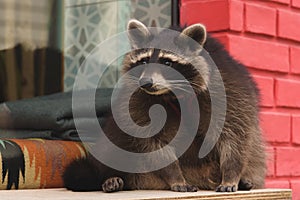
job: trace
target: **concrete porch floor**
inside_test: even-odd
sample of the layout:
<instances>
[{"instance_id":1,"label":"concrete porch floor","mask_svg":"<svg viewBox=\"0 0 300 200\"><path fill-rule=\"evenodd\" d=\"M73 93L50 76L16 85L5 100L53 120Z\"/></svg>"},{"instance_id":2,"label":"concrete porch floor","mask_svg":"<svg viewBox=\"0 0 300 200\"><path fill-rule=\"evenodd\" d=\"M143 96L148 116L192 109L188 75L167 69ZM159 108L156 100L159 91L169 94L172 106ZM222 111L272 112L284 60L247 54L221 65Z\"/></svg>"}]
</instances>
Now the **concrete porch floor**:
<instances>
[{"instance_id":1,"label":"concrete porch floor","mask_svg":"<svg viewBox=\"0 0 300 200\"><path fill-rule=\"evenodd\" d=\"M114 193L92 192L74 192L68 191L60 188L56 189L16 190L4 190L0 191L0 200L35 200L39 199L64 200L152 200L156 199L160 200L183 199L183 200L200 199L200 200L205 199L209 200L218 199L255 199L259 200L278 199L292 199L291 190L287 189L268 189L245 191L240 191L233 193L220 193L209 191L199 191L195 193L180 193L169 191L144 190L134 191L123 191Z\"/></svg>"}]
</instances>

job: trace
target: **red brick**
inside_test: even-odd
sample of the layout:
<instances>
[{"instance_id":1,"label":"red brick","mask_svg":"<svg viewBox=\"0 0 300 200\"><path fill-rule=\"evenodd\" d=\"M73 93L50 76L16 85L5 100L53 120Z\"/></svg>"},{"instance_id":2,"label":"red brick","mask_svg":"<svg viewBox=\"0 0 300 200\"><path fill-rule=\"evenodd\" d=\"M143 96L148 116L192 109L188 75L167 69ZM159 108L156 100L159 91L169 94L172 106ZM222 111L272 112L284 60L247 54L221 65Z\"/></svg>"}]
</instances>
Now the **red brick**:
<instances>
[{"instance_id":1,"label":"red brick","mask_svg":"<svg viewBox=\"0 0 300 200\"><path fill-rule=\"evenodd\" d=\"M242 37L238 36L229 35L229 50L231 54L247 66L260 69L274 71L285 72L289 72L289 47L278 43L268 41Z\"/></svg>"},{"instance_id":2,"label":"red brick","mask_svg":"<svg viewBox=\"0 0 300 200\"><path fill-rule=\"evenodd\" d=\"M289 4L290 2L290 0L271 0L271 1L285 4Z\"/></svg>"},{"instance_id":3,"label":"red brick","mask_svg":"<svg viewBox=\"0 0 300 200\"><path fill-rule=\"evenodd\" d=\"M292 197L293 200L300 200L300 189L299 191L300 187L300 180L291 180Z\"/></svg>"},{"instance_id":4,"label":"red brick","mask_svg":"<svg viewBox=\"0 0 300 200\"><path fill-rule=\"evenodd\" d=\"M273 8L266 7L259 5L250 4L246 4L245 9L245 14L246 12L245 19L245 27L246 31L252 32L255 33L259 33L271 35L276 35L276 10Z\"/></svg>"},{"instance_id":5,"label":"red brick","mask_svg":"<svg viewBox=\"0 0 300 200\"><path fill-rule=\"evenodd\" d=\"M282 148L277 147L276 150L276 175L279 176L299 176L300 174L300 164L299 166L300 160L300 148L292 147L280 147Z\"/></svg>"},{"instance_id":6,"label":"red brick","mask_svg":"<svg viewBox=\"0 0 300 200\"><path fill-rule=\"evenodd\" d=\"M229 45L228 37L226 33L216 33L212 35L214 36L213 37L219 41L219 42L223 44L226 49L228 49L228 43Z\"/></svg>"},{"instance_id":7,"label":"red brick","mask_svg":"<svg viewBox=\"0 0 300 200\"><path fill-rule=\"evenodd\" d=\"M265 188L269 188L282 189L288 189L290 188L290 184L288 180L269 180L267 179L265 183Z\"/></svg>"},{"instance_id":8,"label":"red brick","mask_svg":"<svg viewBox=\"0 0 300 200\"><path fill-rule=\"evenodd\" d=\"M180 15L181 19L180 18L181 24L187 24L202 23L206 26L208 31L226 30L229 29L229 4L228 0L212 0L208 1L185 1L181 3Z\"/></svg>"},{"instance_id":9,"label":"red brick","mask_svg":"<svg viewBox=\"0 0 300 200\"><path fill-rule=\"evenodd\" d=\"M293 73L300 74L300 48L296 47L291 47L290 52L291 68L291 72Z\"/></svg>"},{"instance_id":10,"label":"red brick","mask_svg":"<svg viewBox=\"0 0 300 200\"><path fill-rule=\"evenodd\" d=\"M275 174L275 151L273 147L268 147L266 148L267 158L267 176L270 177L274 176Z\"/></svg>"},{"instance_id":11,"label":"red brick","mask_svg":"<svg viewBox=\"0 0 300 200\"><path fill-rule=\"evenodd\" d=\"M300 8L300 0L292 0L292 6L295 7Z\"/></svg>"},{"instance_id":12,"label":"red brick","mask_svg":"<svg viewBox=\"0 0 300 200\"><path fill-rule=\"evenodd\" d=\"M233 30L237 31L241 31L243 30L244 12L244 5L241 1L235 0L231 0L229 5L230 7L229 13L229 17L230 23L229 21L230 27L230 29Z\"/></svg>"},{"instance_id":13,"label":"red brick","mask_svg":"<svg viewBox=\"0 0 300 200\"><path fill-rule=\"evenodd\" d=\"M268 77L255 75L253 77L257 84L261 94L261 103L260 101L261 106L272 107L274 104L274 80L272 77Z\"/></svg>"},{"instance_id":14,"label":"red brick","mask_svg":"<svg viewBox=\"0 0 300 200\"><path fill-rule=\"evenodd\" d=\"M300 115L293 115L292 118L292 142L295 144L300 144Z\"/></svg>"},{"instance_id":15,"label":"red brick","mask_svg":"<svg viewBox=\"0 0 300 200\"><path fill-rule=\"evenodd\" d=\"M263 132L263 134L268 142L276 142L281 143L285 142L286 143L290 142L291 119L291 117L289 114L285 114L272 112L261 112L260 117L261 121L261 125Z\"/></svg>"},{"instance_id":16,"label":"red brick","mask_svg":"<svg viewBox=\"0 0 300 200\"><path fill-rule=\"evenodd\" d=\"M300 96L300 81L291 80L285 79L276 79L275 84L275 91L276 103L278 106L289 107L295 107L300 108L300 100L299 102Z\"/></svg>"},{"instance_id":17,"label":"red brick","mask_svg":"<svg viewBox=\"0 0 300 200\"><path fill-rule=\"evenodd\" d=\"M283 10L279 10L279 13L278 18L279 16L278 25L278 35L283 38L294 39L292 40L300 41L300 28L299 30L300 24L300 16L299 12L287 11Z\"/></svg>"}]
</instances>

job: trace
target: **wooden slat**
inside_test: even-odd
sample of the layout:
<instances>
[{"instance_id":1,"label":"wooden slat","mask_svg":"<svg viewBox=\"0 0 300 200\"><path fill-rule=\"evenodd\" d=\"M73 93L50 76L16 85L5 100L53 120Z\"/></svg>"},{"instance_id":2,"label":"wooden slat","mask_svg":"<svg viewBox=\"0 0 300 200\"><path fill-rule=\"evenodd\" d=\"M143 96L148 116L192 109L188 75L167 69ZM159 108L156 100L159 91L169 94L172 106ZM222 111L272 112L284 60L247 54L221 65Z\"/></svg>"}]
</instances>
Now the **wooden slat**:
<instances>
[{"instance_id":1,"label":"wooden slat","mask_svg":"<svg viewBox=\"0 0 300 200\"><path fill-rule=\"evenodd\" d=\"M43 189L41 190L12 190L8 191L6 190L0 191L1 199L12 199L33 200L42 198L60 200L125 200L155 200L153 199L162 200L196 200L194 199L203 200L218 200L222 199L233 200L241 199L246 200L287 200L292 198L291 190L287 189L268 189L258 190L244 191L240 191L233 193L220 193L209 191L201 191L194 193L181 193L169 191L142 190L136 191L125 191L113 193L93 192L74 192L68 191L64 189Z\"/></svg>"}]
</instances>

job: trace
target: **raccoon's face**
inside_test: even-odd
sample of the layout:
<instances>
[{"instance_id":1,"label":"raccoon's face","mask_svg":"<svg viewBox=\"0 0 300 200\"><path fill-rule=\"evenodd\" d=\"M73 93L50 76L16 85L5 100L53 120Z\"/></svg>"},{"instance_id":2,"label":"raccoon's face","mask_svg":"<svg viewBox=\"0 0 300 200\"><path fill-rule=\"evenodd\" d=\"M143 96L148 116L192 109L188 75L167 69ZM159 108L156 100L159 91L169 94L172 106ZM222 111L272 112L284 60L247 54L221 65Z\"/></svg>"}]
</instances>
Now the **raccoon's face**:
<instances>
[{"instance_id":1,"label":"raccoon's face","mask_svg":"<svg viewBox=\"0 0 300 200\"><path fill-rule=\"evenodd\" d=\"M206 31L204 26L200 24L193 25L183 30L182 33L174 34L175 31L163 31L155 35L149 31L150 30L137 20L132 20L128 23L129 37L133 50L125 56L124 63L123 72L127 72L133 79L137 80L141 91L151 95L160 95L167 94L175 90L182 92L182 94L189 93L188 86L192 86L195 92L200 92L207 89L209 74L208 65L204 58L198 54L203 50L202 46L205 42L206 38ZM198 48L185 42L188 36L197 42ZM175 44L176 52L181 52L184 54L178 55L178 54L166 49L170 49L170 43ZM163 48L167 46L169 48Z\"/></svg>"}]
</instances>

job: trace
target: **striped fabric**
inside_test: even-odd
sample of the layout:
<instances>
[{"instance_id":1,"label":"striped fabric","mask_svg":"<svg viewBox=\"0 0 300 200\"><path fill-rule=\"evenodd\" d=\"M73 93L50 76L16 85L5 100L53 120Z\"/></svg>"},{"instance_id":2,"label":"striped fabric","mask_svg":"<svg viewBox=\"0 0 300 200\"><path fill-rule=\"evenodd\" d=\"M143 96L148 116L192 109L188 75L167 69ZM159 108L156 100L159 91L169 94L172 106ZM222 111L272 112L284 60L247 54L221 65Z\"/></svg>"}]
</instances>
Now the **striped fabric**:
<instances>
[{"instance_id":1,"label":"striped fabric","mask_svg":"<svg viewBox=\"0 0 300 200\"><path fill-rule=\"evenodd\" d=\"M52 188L56 188L63 187L62 175L67 165L75 159L86 157L86 152L81 143L71 141L49 140L34 138L31 139L8 139L0 140L0 170L2 174L0 172L0 190L5 189L29 189Z\"/></svg>"}]
</instances>

